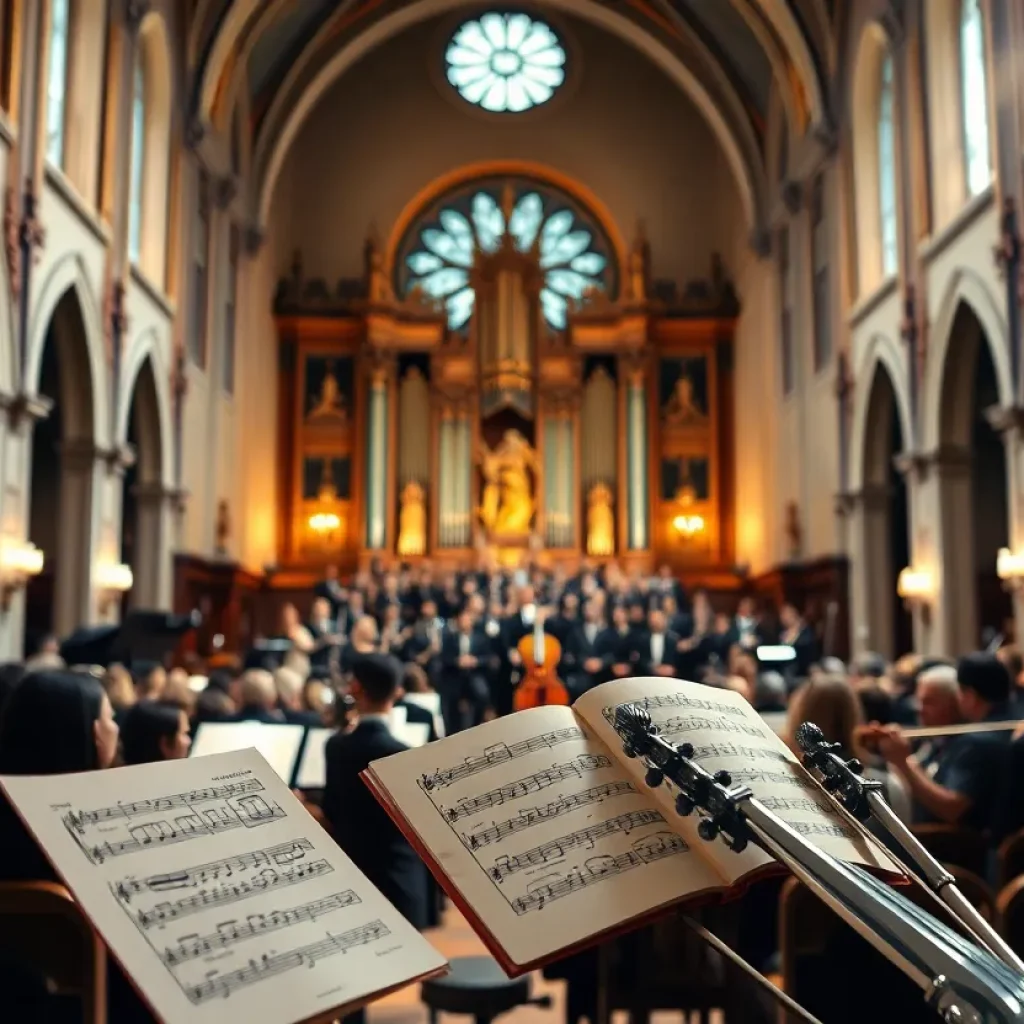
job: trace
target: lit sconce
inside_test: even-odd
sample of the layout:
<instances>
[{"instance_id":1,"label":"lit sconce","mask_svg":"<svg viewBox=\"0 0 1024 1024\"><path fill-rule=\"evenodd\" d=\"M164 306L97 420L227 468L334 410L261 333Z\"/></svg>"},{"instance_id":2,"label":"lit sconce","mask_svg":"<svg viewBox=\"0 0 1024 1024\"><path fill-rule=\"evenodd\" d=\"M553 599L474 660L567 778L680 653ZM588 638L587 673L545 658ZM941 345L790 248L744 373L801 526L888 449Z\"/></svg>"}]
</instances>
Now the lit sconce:
<instances>
[{"instance_id":1,"label":"lit sconce","mask_svg":"<svg viewBox=\"0 0 1024 1024\"><path fill-rule=\"evenodd\" d=\"M1024 590L1024 552L1016 551L1004 547L999 550L997 556L997 574L1007 590L1018 591Z\"/></svg>"},{"instance_id":2,"label":"lit sconce","mask_svg":"<svg viewBox=\"0 0 1024 1024\"><path fill-rule=\"evenodd\" d=\"M927 624L930 620L931 608L934 598L934 581L931 571L906 566L900 573L897 582L897 592L907 609L912 612L916 611L920 613L923 622Z\"/></svg>"},{"instance_id":3,"label":"lit sconce","mask_svg":"<svg viewBox=\"0 0 1024 1024\"><path fill-rule=\"evenodd\" d=\"M705 522L703 517L698 515L691 515L681 514L674 517L672 521L673 528L683 538L690 539L704 531L705 527Z\"/></svg>"},{"instance_id":4,"label":"lit sconce","mask_svg":"<svg viewBox=\"0 0 1024 1024\"><path fill-rule=\"evenodd\" d=\"M95 584L99 594L99 603L101 612L105 614L113 602L132 588L134 581L132 569L127 564L108 563L98 566L95 578Z\"/></svg>"},{"instance_id":5,"label":"lit sconce","mask_svg":"<svg viewBox=\"0 0 1024 1024\"><path fill-rule=\"evenodd\" d=\"M341 519L336 513L330 512L320 512L310 516L308 521L310 529L321 536L325 536L339 529L341 524Z\"/></svg>"},{"instance_id":6,"label":"lit sconce","mask_svg":"<svg viewBox=\"0 0 1024 1024\"><path fill-rule=\"evenodd\" d=\"M9 540L0 544L0 607L6 612L15 593L26 586L28 580L41 572L44 564L44 553L32 543Z\"/></svg>"}]
</instances>

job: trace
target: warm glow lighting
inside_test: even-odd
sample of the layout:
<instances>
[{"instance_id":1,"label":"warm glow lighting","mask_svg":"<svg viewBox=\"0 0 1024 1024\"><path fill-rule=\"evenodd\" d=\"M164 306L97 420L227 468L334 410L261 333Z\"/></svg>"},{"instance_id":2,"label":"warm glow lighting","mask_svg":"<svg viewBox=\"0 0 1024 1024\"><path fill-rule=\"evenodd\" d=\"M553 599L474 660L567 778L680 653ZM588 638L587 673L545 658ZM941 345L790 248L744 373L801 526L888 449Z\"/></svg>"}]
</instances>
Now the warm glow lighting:
<instances>
[{"instance_id":1,"label":"warm glow lighting","mask_svg":"<svg viewBox=\"0 0 1024 1024\"><path fill-rule=\"evenodd\" d=\"M907 567L900 572L897 583L897 593L903 599L909 601L927 601L932 598L934 589L932 574L928 571L911 567Z\"/></svg>"},{"instance_id":2,"label":"warm glow lighting","mask_svg":"<svg viewBox=\"0 0 1024 1024\"><path fill-rule=\"evenodd\" d=\"M41 572L44 564L44 553L33 544L26 542L6 544L0 549L0 574L7 578L13 577L23 579L37 575Z\"/></svg>"},{"instance_id":3,"label":"warm glow lighting","mask_svg":"<svg viewBox=\"0 0 1024 1024\"><path fill-rule=\"evenodd\" d=\"M107 563L98 567L96 577L96 584L99 589L109 592L127 592L132 588L134 581L132 569L126 564Z\"/></svg>"},{"instance_id":4,"label":"warm glow lighting","mask_svg":"<svg viewBox=\"0 0 1024 1024\"><path fill-rule=\"evenodd\" d=\"M1024 552L1013 551L1005 547L999 550L997 556L997 574L999 579L1009 584L1024 585Z\"/></svg>"},{"instance_id":5,"label":"warm glow lighting","mask_svg":"<svg viewBox=\"0 0 1024 1024\"><path fill-rule=\"evenodd\" d=\"M327 533L338 529L341 524L341 519L336 513L326 512L322 512L310 516L309 521L309 525L312 530L318 533Z\"/></svg>"},{"instance_id":6,"label":"warm glow lighting","mask_svg":"<svg viewBox=\"0 0 1024 1024\"><path fill-rule=\"evenodd\" d=\"M673 528L679 533L684 536L691 537L703 531L705 527L705 523L704 518L698 515L683 515L681 514L674 517L672 521Z\"/></svg>"}]
</instances>

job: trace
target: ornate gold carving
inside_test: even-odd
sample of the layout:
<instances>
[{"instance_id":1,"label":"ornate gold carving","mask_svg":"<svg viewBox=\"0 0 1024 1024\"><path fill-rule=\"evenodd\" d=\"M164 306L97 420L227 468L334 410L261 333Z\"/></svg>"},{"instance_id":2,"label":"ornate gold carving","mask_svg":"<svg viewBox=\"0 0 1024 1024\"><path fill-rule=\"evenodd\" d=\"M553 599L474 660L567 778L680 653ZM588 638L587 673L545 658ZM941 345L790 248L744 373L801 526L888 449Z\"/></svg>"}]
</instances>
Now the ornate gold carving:
<instances>
[{"instance_id":1,"label":"ornate gold carving","mask_svg":"<svg viewBox=\"0 0 1024 1024\"><path fill-rule=\"evenodd\" d=\"M409 481L403 489L400 500L401 504L399 519L399 533L397 545L397 554L401 556L410 556L423 555L426 550L426 526L427 520L424 489L417 481Z\"/></svg>"},{"instance_id":2,"label":"ornate gold carving","mask_svg":"<svg viewBox=\"0 0 1024 1024\"><path fill-rule=\"evenodd\" d=\"M599 482L591 487L588 496L587 525L587 551L591 556L600 557L611 556L614 552L614 540L615 536L612 492L606 484Z\"/></svg>"},{"instance_id":3,"label":"ornate gold carving","mask_svg":"<svg viewBox=\"0 0 1024 1024\"><path fill-rule=\"evenodd\" d=\"M519 430L506 430L500 444L492 451L481 441L479 453L480 466L484 481L478 513L482 525L491 540L523 539L528 537L535 510L534 479L538 469L538 459L535 451Z\"/></svg>"},{"instance_id":4,"label":"ornate gold carving","mask_svg":"<svg viewBox=\"0 0 1024 1024\"><path fill-rule=\"evenodd\" d=\"M316 404L307 415L306 422L311 423L326 421L337 422L347 420L347 411L344 404L344 400L337 377L334 372L334 366L333 361L328 361L326 367L321 387L321 391Z\"/></svg>"},{"instance_id":5,"label":"ornate gold carving","mask_svg":"<svg viewBox=\"0 0 1024 1024\"><path fill-rule=\"evenodd\" d=\"M666 402L662 410L662 415L665 425L672 427L703 425L707 422L707 413L698 406L694 393L693 381L684 369L675 382L673 393Z\"/></svg>"}]
</instances>

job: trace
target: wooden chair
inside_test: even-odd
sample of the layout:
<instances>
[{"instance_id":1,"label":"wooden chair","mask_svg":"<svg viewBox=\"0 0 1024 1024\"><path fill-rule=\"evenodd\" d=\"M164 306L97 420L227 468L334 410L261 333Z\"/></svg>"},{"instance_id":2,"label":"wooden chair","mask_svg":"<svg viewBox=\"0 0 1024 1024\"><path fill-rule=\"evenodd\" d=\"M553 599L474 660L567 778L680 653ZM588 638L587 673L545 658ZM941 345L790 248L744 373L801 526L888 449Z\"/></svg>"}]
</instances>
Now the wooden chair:
<instances>
[{"instance_id":1,"label":"wooden chair","mask_svg":"<svg viewBox=\"0 0 1024 1024\"><path fill-rule=\"evenodd\" d=\"M1012 881L1019 876L1024 875L1024 828L1008 836L1000 845L997 852L997 884L1001 891Z\"/></svg>"},{"instance_id":2,"label":"wooden chair","mask_svg":"<svg viewBox=\"0 0 1024 1024\"><path fill-rule=\"evenodd\" d=\"M1013 880L1000 891L996 901L996 909L1000 933L1013 950L1020 956L1024 956L1024 875Z\"/></svg>"},{"instance_id":3,"label":"wooden chair","mask_svg":"<svg viewBox=\"0 0 1024 1024\"><path fill-rule=\"evenodd\" d=\"M32 966L43 974L56 994L77 996L81 999L83 1024L107 1024L107 962L105 946L64 886L48 882L25 882L20 883L0 883L0 951L12 960Z\"/></svg>"},{"instance_id":4,"label":"wooden chair","mask_svg":"<svg viewBox=\"0 0 1024 1024\"><path fill-rule=\"evenodd\" d=\"M982 878L988 873L989 843L979 832L957 826L939 823L915 824L911 829L914 834L933 857L945 865L953 865L964 868Z\"/></svg>"}]
</instances>

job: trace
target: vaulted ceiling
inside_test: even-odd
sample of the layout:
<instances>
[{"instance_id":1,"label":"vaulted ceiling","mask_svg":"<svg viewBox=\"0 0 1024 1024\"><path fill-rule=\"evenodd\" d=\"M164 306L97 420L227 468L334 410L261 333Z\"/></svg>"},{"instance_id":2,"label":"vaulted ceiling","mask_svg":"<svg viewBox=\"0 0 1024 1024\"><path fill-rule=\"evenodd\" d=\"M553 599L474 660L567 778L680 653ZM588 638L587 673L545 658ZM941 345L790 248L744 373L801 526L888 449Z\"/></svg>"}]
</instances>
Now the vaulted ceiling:
<instances>
[{"instance_id":1,"label":"vaulted ceiling","mask_svg":"<svg viewBox=\"0 0 1024 1024\"><path fill-rule=\"evenodd\" d=\"M826 91L829 12L824 0L544 0L540 5L593 22L641 49L688 93L708 120L737 175L751 229L763 226L767 208L766 133L773 92L778 96L787 121L790 147L805 137L820 140L832 135ZM237 108L248 112L252 138L250 200L255 223L263 220L282 160L304 117L329 85L365 53L405 28L450 9L481 7L472 0L199 0L190 43L193 136L202 140L227 131Z\"/></svg>"}]
</instances>

